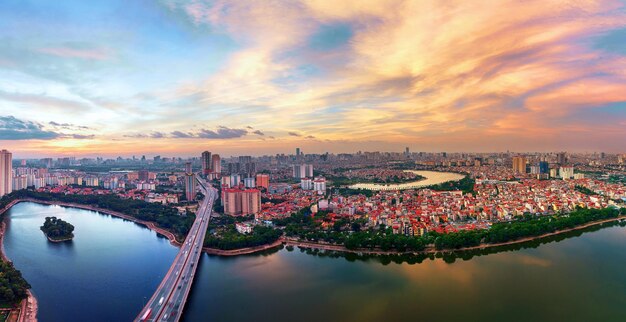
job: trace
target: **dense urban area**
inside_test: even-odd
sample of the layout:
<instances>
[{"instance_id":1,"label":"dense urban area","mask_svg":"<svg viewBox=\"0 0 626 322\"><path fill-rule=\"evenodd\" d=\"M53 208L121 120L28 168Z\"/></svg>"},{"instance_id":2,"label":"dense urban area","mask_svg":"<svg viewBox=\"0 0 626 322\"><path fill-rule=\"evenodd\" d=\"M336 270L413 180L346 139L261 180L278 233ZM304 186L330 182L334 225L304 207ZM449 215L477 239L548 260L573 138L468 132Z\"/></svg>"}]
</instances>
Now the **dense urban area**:
<instances>
[{"instance_id":1,"label":"dense urban area","mask_svg":"<svg viewBox=\"0 0 626 322\"><path fill-rule=\"evenodd\" d=\"M626 155L598 153L578 154L564 153L436 153L410 152L408 148L403 153L361 152L350 154L306 154L298 149L291 155L221 157L208 151L194 158L150 157L78 159L73 157L13 160L10 152L3 150L0 154L1 183L0 188L2 214L16 202L29 201L66 205L79 205L112 211L171 233L177 242L182 242L192 226L200 202L204 197L197 186L196 175L205 178L219 191L219 201L213 205L213 213L204 242L205 250L224 255L255 251L286 244L334 250L379 253L391 252L412 253L460 249L503 243L564 231L590 223L620 219L625 213L623 206L626 201ZM9 262L3 262L0 301L9 307L27 296L28 284ZM72 239L74 226L56 218L47 218L42 228L51 241Z\"/></svg>"}]
</instances>

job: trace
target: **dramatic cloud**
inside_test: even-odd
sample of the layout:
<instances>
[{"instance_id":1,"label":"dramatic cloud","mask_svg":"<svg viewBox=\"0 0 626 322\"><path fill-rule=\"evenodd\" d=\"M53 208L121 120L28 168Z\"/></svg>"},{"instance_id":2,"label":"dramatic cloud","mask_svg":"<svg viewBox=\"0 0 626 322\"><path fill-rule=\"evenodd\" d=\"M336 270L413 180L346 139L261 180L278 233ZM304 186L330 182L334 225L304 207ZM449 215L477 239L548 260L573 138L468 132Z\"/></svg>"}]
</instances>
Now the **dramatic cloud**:
<instances>
[{"instance_id":1,"label":"dramatic cloud","mask_svg":"<svg viewBox=\"0 0 626 322\"><path fill-rule=\"evenodd\" d=\"M167 136L164 133L160 132L154 132L149 135L152 138L163 138Z\"/></svg>"},{"instance_id":2,"label":"dramatic cloud","mask_svg":"<svg viewBox=\"0 0 626 322\"><path fill-rule=\"evenodd\" d=\"M192 138L193 136L194 135L190 133L186 133L179 131L174 131L170 133L173 138Z\"/></svg>"},{"instance_id":3,"label":"dramatic cloud","mask_svg":"<svg viewBox=\"0 0 626 322\"><path fill-rule=\"evenodd\" d=\"M91 129L90 127L86 126L78 125L67 123L59 123L52 121L48 122L48 124L53 127L62 129L79 130L86 130Z\"/></svg>"},{"instance_id":4,"label":"dramatic cloud","mask_svg":"<svg viewBox=\"0 0 626 322\"><path fill-rule=\"evenodd\" d=\"M162 132L153 132L147 135L140 133L130 134L124 135L124 137L131 138L145 138L162 139L166 138L183 139L191 138L196 139L231 139L243 137L248 134L247 130L230 128L224 126L220 126L215 130L201 129L197 131L184 132L180 131L173 131L169 134ZM259 132L263 133L257 130L253 133Z\"/></svg>"},{"instance_id":5,"label":"dramatic cloud","mask_svg":"<svg viewBox=\"0 0 626 322\"><path fill-rule=\"evenodd\" d=\"M0 116L0 140L28 140L32 139L43 140L48 140L58 138L61 134L54 132L42 129L42 125L31 121L23 121L11 116Z\"/></svg>"},{"instance_id":6,"label":"dramatic cloud","mask_svg":"<svg viewBox=\"0 0 626 322\"><path fill-rule=\"evenodd\" d=\"M190 0L162 0L155 2L163 14L155 21L153 8L145 4L124 7L127 14L102 16L103 10L113 12L122 5L115 0L102 5L101 10L82 10L77 0L68 0L42 11L22 2L0 11L0 20L10 28L0 28L0 114L31 121L41 131L62 140L91 129L97 136L76 151L133 151L139 148L187 153L202 148L202 139L218 140L215 147L235 154L250 151L280 153L297 146L313 151L400 150L407 146L425 151L560 150L623 152L626 146L626 121L626 4L622 1L503 0L489 3L427 0L278 0L266 1ZM54 139L29 148L58 151ZM95 146L97 140L108 141L125 136L114 144ZM170 139L186 140L185 144L171 145Z\"/></svg>"},{"instance_id":7,"label":"dramatic cloud","mask_svg":"<svg viewBox=\"0 0 626 322\"><path fill-rule=\"evenodd\" d=\"M247 131L243 129L233 129L221 126L215 131L211 130L201 129L198 135L199 138L216 139L228 139L239 138L246 135Z\"/></svg>"}]
</instances>

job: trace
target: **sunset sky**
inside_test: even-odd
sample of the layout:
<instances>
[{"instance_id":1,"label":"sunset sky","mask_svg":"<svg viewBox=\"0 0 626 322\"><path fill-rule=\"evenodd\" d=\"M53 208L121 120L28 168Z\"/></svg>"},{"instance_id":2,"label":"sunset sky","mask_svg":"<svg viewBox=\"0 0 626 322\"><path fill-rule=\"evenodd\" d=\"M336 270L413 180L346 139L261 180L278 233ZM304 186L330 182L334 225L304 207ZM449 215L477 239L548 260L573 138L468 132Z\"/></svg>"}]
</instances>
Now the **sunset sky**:
<instances>
[{"instance_id":1,"label":"sunset sky","mask_svg":"<svg viewBox=\"0 0 626 322\"><path fill-rule=\"evenodd\" d=\"M401 151L406 145L413 151L587 151L626 152L626 1L384 1L380 0L206 1L197 0L53 1L4 0L0 2L0 148L10 149L18 157L62 156L198 155L203 149L224 155L292 153L296 146L308 153L371 151Z\"/></svg>"}]
</instances>

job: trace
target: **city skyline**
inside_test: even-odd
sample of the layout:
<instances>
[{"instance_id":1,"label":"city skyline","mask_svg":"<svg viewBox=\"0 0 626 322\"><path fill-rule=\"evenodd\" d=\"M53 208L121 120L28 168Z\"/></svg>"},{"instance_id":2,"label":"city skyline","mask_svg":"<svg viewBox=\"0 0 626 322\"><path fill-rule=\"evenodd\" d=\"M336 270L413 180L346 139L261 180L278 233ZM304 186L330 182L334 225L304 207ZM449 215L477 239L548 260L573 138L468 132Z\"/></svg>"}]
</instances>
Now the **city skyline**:
<instances>
[{"instance_id":1,"label":"city skyline","mask_svg":"<svg viewBox=\"0 0 626 322\"><path fill-rule=\"evenodd\" d=\"M219 151L223 156L291 153L298 146L306 153L373 151L395 151L454 152L555 151L624 153L626 146L626 23L625 3L618 1L592 1L566 5L558 1L503 1L496 4L457 3L444 5L434 1L278 1L259 3L190 0L89 3L80 2L6 1L0 4L0 123L0 147L13 153L14 159L50 156L125 157L135 155L194 156L201 150Z\"/></svg>"}]
</instances>

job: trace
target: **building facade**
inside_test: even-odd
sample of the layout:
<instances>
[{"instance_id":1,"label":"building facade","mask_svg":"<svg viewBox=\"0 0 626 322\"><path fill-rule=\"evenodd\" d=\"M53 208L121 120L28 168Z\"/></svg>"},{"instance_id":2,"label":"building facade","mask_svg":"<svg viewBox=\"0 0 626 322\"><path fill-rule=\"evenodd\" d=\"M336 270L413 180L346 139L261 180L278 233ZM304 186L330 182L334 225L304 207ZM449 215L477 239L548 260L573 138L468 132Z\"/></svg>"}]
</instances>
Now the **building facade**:
<instances>
[{"instance_id":1,"label":"building facade","mask_svg":"<svg viewBox=\"0 0 626 322\"><path fill-rule=\"evenodd\" d=\"M2 150L0 153L0 197L1 197L12 192L13 177L12 164L12 153L6 150Z\"/></svg>"}]
</instances>

